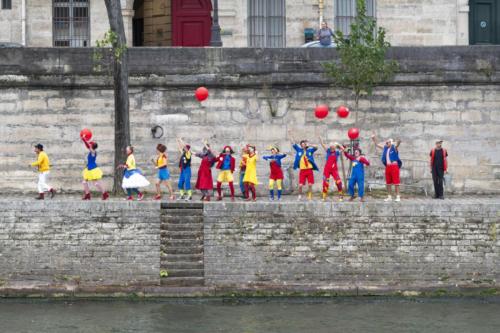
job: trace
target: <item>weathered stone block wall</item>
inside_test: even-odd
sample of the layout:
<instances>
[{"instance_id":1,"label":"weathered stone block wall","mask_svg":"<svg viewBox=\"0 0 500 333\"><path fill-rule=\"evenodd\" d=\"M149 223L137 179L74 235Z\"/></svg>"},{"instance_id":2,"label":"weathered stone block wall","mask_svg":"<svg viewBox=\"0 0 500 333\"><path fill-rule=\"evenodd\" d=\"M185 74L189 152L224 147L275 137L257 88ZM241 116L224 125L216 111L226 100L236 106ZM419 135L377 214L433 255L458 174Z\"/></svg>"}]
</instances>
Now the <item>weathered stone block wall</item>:
<instances>
[{"instance_id":1,"label":"weathered stone block wall","mask_svg":"<svg viewBox=\"0 0 500 333\"><path fill-rule=\"evenodd\" d=\"M205 219L205 274L206 284L229 288L234 287L291 288L298 286L321 289L378 291L383 290L405 290L448 287L498 287L500 279L500 228L499 202L494 200L456 201L449 203L435 202L390 204L370 203L362 204L297 203L222 204L207 204L204 209Z\"/></svg>"},{"instance_id":2,"label":"weathered stone block wall","mask_svg":"<svg viewBox=\"0 0 500 333\"><path fill-rule=\"evenodd\" d=\"M84 203L77 201L50 201L45 202L13 201L0 201L1 208L0 215L0 283L4 289L12 288L17 289L53 287L59 285L81 287L139 285L158 285L160 265L160 204L152 203L95 202Z\"/></svg>"},{"instance_id":3,"label":"weathered stone block wall","mask_svg":"<svg viewBox=\"0 0 500 333\"><path fill-rule=\"evenodd\" d=\"M175 179L178 172L176 166L179 155L174 138L181 136L197 150L202 148L201 140L206 137L217 151L227 144L238 146L248 142L256 144L262 155L270 144L278 144L283 151L291 155L284 161L288 166L294 161L286 131L292 130L297 139L307 138L315 143L319 134L329 141L347 142L346 132L354 123L354 112L349 119L339 120L334 113L334 108L342 103L354 108L350 92L330 87L330 82L324 75L322 64L336 57L335 50L293 49L141 49L130 49L130 93L132 144L136 146L137 163L151 179L156 176L150 162L158 142L166 144L169 150L171 168ZM373 162L368 171L370 181L383 182L383 169L369 137L376 132L381 139L389 137L402 139L403 183L430 187L431 182L428 164L428 154L437 138L444 139L449 153L450 173L453 178L447 190L457 193L498 193L500 186L500 122L499 47L453 47L449 48L394 48L389 55L400 62L400 69L393 81L375 89L374 96L361 100L358 112L361 131L361 146ZM36 176L27 165L35 157L31 145L40 142L44 143L53 165L50 183L65 191L81 190L81 171L85 165L85 150L77 135L83 127L91 128L100 147L98 161L104 171L108 185L113 171L113 96L109 78L102 73L92 73L92 49L19 49L0 51L0 187L9 191L35 191ZM321 122L313 116L314 106L326 102L332 109L331 115ZM210 90L209 100L199 104L193 97L194 88L205 84ZM258 173L261 183L267 183L268 164L261 160ZM151 127L161 125L165 133L161 139L151 138ZM321 151L316 159L323 165L324 156Z\"/></svg>"}]
</instances>

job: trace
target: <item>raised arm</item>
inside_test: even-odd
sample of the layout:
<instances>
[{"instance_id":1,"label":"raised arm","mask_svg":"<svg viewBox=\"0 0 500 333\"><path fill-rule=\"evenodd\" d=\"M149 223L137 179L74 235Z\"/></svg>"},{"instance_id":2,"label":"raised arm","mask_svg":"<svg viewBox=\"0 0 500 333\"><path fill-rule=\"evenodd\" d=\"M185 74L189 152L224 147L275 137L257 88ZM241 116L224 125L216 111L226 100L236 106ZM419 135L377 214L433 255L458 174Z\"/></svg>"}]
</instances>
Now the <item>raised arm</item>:
<instances>
[{"instance_id":1,"label":"raised arm","mask_svg":"<svg viewBox=\"0 0 500 333\"><path fill-rule=\"evenodd\" d=\"M399 139L397 140L396 141L395 145L396 149L398 149L401 143L401 140Z\"/></svg>"},{"instance_id":2,"label":"raised arm","mask_svg":"<svg viewBox=\"0 0 500 333\"><path fill-rule=\"evenodd\" d=\"M185 145L182 139L181 138L177 138L176 140L178 145L178 148L181 154L183 151L183 149Z\"/></svg>"},{"instance_id":3,"label":"raised arm","mask_svg":"<svg viewBox=\"0 0 500 333\"><path fill-rule=\"evenodd\" d=\"M324 142L323 138L321 136L317 137L319 138L319 141L324 150L327 150L328 149L325 143Z\"/></svg>"},{"instance_id":4,"label":"raised arm","mask_svg":"<svg viewBox=\"0 0 500 333\"><path fill-rule=\"evenodd\" d=\"M372 135L371 138L374 143L376 148L383 149L383 145L378 142L376 136L377 135Z\"/></svg>"}]
</instances>

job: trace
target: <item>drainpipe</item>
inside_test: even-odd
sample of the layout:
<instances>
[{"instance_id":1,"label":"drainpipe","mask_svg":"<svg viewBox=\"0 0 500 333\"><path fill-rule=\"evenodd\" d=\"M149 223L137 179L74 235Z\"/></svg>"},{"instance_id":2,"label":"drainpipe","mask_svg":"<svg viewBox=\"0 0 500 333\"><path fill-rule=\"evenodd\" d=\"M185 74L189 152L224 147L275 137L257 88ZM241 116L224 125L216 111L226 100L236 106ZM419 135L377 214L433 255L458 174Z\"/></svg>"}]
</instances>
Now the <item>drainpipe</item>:
<instances>
[{"instance_id":1,"label":"drainpipe","mask_svg":"<svg viewBox=\"0 0 500 333\"><path fill-rule=\"evenodd\" d=\"M26 43L26 4L26 0L22 0L21 3L21 12L22 38L21 42L23 46L27 46Z\"/></svg>"},{"instance_id":2,"label":"drainpipe","mask_svg":"<svg viewBox=\"0 0 500 333\"><path fill-rule=\"evenodd\" d=\"M324 4L324 0L319 0L319 27L321 27L321 23L325 20L323 18Z\"/></svg>"}]
</instances>

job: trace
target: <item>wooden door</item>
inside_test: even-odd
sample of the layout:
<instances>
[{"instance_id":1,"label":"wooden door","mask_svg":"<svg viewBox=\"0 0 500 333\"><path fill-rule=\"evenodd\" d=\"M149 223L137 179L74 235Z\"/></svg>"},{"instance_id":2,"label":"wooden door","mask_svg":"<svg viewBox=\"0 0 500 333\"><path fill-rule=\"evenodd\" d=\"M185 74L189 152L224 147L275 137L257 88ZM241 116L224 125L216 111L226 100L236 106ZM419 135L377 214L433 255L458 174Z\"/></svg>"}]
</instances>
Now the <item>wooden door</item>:
<instances>
[{"instance_id":1,"label":"wooden door","mask_svg":"<svg viewBox=\"0 0 500 333\"><path fill-rule=\"evenodd\" d=\"M212 7L211 0L172 0L172 22L173 46L189 46L193 47L200 46L208 46L210 41L211 33L211 26L212 22L211 13Z\"/></svg>"}]
</instances>

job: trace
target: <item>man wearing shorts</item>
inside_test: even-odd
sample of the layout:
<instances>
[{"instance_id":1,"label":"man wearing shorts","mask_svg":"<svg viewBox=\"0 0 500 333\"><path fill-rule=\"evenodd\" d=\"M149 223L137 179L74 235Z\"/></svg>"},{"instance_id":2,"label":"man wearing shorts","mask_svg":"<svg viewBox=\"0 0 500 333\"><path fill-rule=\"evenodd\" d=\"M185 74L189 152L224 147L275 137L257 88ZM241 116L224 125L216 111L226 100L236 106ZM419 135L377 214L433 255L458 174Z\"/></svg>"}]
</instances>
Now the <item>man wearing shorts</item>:
<instances>
[{"instance_id":1,"label":"man wearing shorts","mask_svg":"<svg viewBox=\"0 0 500 333\"><path fill-rule=\"evenodd\" d=\"M384 201L392 201L392 186L394 186L395 195L396 195L395 201L398 202L400 201L400 193L399 189L400 185L400 170L402 163L399 157L399 151L398 149L401 142L398 139L395 143L393 139L387 139L384 146L377 142L375 134L374 136L373 134L372 139L375 144L375 146L383 150L381 158L382 162L385 166L385 171L386 185L388 193L388 197Z\"/></svg>"},{"instance_id":2,"label":"man wearing shorts","mask_svg":"<svg viewBox=\"0 0 500 333\"><path fill-rule=\"evenodd\" d=\"M318 171L318 168L314 160L314 154L318 148L313 145L308 145L307 140L302 140L299 145L291 136L290 132L289 132L292 144L292 146L296 152L294 164L294 170L299 169L299 185L298 189L299 193L298 200L301 200L302 196L302 189L304 185L308 184L308 191L307 196L308 200L312 200L312 187L314 183L314 171Z\"/></svg>"}]
</instances>

